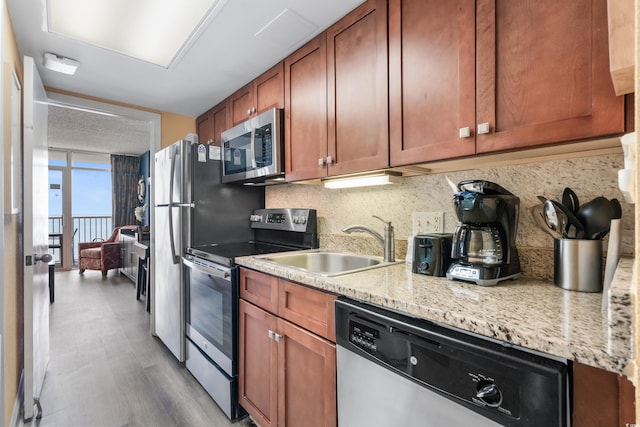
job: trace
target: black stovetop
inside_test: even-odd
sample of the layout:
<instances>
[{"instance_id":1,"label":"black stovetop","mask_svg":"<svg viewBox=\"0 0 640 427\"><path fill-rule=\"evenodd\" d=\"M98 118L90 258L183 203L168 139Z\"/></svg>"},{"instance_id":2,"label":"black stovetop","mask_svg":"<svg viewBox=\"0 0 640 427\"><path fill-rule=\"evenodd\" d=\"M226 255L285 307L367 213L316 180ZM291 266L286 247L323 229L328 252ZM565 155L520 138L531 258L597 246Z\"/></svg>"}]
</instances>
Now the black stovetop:
<instances>
[{"instance_id":1,"label":"black stovetop","mask_svg":"<svg viewBox=\"0 0 640 427\"><path fill-rule=\"evenodd\" d=\"M188 248L187 253L197 257L205 259L227 267L231 267L235 265L235 258L245 256L249 256L289 251L302 249L303 248L262 242L250 241L248 242L242 242L226 243Z\"/></svg>"}]
</instances>

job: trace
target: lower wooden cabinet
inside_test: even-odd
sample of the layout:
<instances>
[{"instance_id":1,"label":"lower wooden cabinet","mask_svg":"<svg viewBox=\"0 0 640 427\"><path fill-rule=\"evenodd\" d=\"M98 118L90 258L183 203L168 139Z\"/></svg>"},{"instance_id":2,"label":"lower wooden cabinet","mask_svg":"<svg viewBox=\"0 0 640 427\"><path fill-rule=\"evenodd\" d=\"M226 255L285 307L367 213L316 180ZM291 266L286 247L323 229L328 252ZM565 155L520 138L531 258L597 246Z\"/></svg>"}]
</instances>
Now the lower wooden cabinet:
<instances>
[{"instance_id":1,"label":"lower wooden cabinet","mask_svg":"<svg viewBox=\"0 0 640 427\"><path fill-rule=\"evenodd\" d=\"M635 397L635 386L625 377L604 370L575 362L573 362L573 390L572 425L583 427L634 426L636 422Z\"/></svg>"},{"instance_id":2,"label":"lower wooden cabinet","mask_svg":"<svg viewBox=\"0 0 640 427\"><path fill-rule=\"evenodd\" d=\"M240 299L239 314L240 318L239 363L239 402L261 427L274 426L291 426L328 427L337 425L336 380L336 344L328 339L325 330L333 337L333 300L335 296L258 272L241 269L241 280L248 279L254 289L262 283L267 290L274 287L274 280L278 282L278 290L281 309L269 312L270 308L257 306L244 299ZM284 318L291 318L293 311L305 328ZM321 335L312 332L306 328L316 329ZM241 287L241 298L245 288Z\"/></svg>"}]
</instances>

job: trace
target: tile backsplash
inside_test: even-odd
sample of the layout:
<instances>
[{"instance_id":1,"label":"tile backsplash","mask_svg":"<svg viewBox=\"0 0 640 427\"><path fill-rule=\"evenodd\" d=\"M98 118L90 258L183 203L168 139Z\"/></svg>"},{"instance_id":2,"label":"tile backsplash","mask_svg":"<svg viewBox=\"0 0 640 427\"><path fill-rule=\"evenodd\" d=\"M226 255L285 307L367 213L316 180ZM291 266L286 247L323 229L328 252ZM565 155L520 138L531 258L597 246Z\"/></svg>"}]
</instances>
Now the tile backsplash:
<instances>
[{"instance_id":1,"label":"tile backsplash","mask_svg":"<svg viewBox=\"0 0 640 427\"><path fill-rule=\"evenodd\" d=\"M454 211L452 201L452 191L445 178L446 175L454 182L471 179L481 179L496 182L520 198L520 211L517 240L524 276L553 280L553 239L535 224L529 211L529 207L539 204L538 195L560 200L564 187L571 187L577 194L582 204L598 195L621 200L623 211L623 230L622 255L632 255L634 250L634 215L633 206L625 202L617 184L617 171L625 166L622 154L605 155L526 164L402 178L400 183L386 186L335 190L326 189L319 185L288 184L266 188L266 206L272 208L280 207L313 208L318 212L320 244L322 248L378 255L382 255L381 245L366 234L344 234L341 230L349 225L361 224L383 233L383 224L371 216L377 215L388 221L392 221L395 231L397 258L405 258L407 239L412 232L412 212L444 212L444 232L453 232L459 223ZM604 252L608 241L604 238Z\"/></svg>"}]
</instances>

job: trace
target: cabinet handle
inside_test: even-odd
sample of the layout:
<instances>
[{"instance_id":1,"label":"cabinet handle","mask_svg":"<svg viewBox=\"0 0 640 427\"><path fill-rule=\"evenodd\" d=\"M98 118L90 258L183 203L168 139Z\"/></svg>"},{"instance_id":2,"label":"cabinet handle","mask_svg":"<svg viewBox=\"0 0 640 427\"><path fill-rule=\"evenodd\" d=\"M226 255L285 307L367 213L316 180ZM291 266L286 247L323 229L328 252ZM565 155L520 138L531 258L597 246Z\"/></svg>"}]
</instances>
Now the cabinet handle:
<instances>
[{"instance_id":1,"label":"cabinet handle","mask_svg":"<svg viewBox=\"0 0 640 427\"><path fill-rule=\"evenodd\" d=\"M275 333L274 336L274 338L276 342L280 342L282 338L282 335L281 335L277 333Z\"/></svg>"},{"instance_id":2,"label":"cabinet handle","mask_svg":"<svg viewBox=\"0 0 640 427\"><path fill-rule=\"evenodd\" d=\"M318 166L324 166L324 160L323 158L319 158L318 161Z\"/></svg>"},{"instance_id":3,"label":"cabinet handle","mask_svg":"<svg viewBox=\"0 0 640 427\"><path fill-rule=\"evenodd\" d=\"M471 136L470 128L468 125L467 127L463 127L459 129L459 139L468 138Z\"/></svg>"},{"instance_id":4,"label":"cabinet handle","mask_svg":"<svg viewBox=\"0 0 640 427\"><path fill-rule=\"evenodd\" d=\"M256 107L252 107L252 114L255 114L257 112L257 108Z\"/></svg>"},{"instance_id":5,"label":"cabinet handle","mask_svg":"<svg viewBox=\"0 0 640 427\"><path fill-rule=\"evenodd\" d=\"M251 115L252 112L251 109L248 109L247 111L247 115Z\"/></svg>"},{"instance_id":6,"label":"cabinet handle","mask_svg":"<svg viewBox=\"0 0 640 427\"><path fill-rule=\"evenodd\" d=\"M333 164L334 162L331 156L327 156L326 161L327 164Z\"/></svg>"},{"instance_id":7,"label":"cabinet handle","mask_svg":"<svg viewBox=\"0 0 640 427\"><path fill-rule=\"evenodd\" d=\"M488 134L490 131L490 126L489 122L486 122L478 124L477 129L477 134Z\"/></svg>"},{"instance_id":8,"label":"cabinet handle","mask_svg":"<svg viewBox=\"0 0 640 427\"><path fill-rule=\"evenodd\" d=\"M268 336L270 339L274 339L275 333L274 331L270 330L268 332Z\"/></svg>"}]
</instances>

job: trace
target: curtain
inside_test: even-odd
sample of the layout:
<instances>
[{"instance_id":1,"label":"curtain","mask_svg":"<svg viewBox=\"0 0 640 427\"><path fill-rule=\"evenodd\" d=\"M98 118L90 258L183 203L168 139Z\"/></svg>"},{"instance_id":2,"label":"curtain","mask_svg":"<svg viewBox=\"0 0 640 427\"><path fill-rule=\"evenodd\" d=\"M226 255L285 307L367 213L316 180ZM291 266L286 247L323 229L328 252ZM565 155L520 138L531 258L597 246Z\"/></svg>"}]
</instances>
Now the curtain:
<instances>
[{"instance_id":1,"label":"curtain","mask_svg":"<svg viewBox=\"0 0 640 427\"><path fill-rule=\"evenodd\" d=\"M137 196L139 175L139 158L133 156L111 155L112 191L113 226L133 225L137 224L134 211L138 204Z\"/></svg>"}]
</instances>

